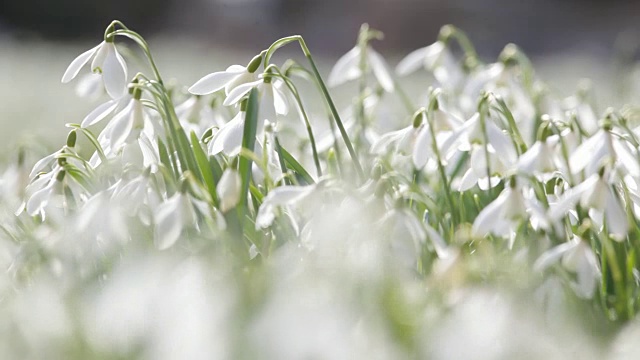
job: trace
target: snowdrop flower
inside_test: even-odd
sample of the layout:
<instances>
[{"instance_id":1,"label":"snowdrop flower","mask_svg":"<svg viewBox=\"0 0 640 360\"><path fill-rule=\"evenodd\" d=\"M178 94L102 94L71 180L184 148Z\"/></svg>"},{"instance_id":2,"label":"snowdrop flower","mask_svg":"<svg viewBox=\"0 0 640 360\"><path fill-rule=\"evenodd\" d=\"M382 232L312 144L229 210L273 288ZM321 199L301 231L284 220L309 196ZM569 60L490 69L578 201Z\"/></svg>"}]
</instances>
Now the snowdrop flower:
<instances>
[{"instance_id":1,"label":"snowdrop flower","mask_svg":"<svg viewBox=\"0 0 640 360\"><path fill-rule=\"evenodd\" d=\"M554 175L553 173L558 170L558 164L560 164L560 157L554 149L555 146L559 140L559 136L553 136L542 140L536 141L525 153L520 156L516 164L516 168L522 173L529 175L533 175L540 180L545 182L551 179Z\"/></svg>"},{"instance_id":2,"label":"snowdrop flower","mask_svg":"<svg viewBox=\"0 0 640 360\"><path fill-rule=\"evenodd\" d=\"M180 236L184 228L190 226L195 226L196 222L196 215L191 201L186 193L179 191L166 201L158 206L155 216L155 244L158 249L163 250L173 246Z\"/></svg>"},{"instance_id":3,"label":"snowdrop flower","mask_svg":"<svg viewBox=\"0 0 640 360\"><path fill-rule=\"evenodd\" d=\"M606 126L578 146L572 154L569 160L571 170L575 175L585 169L586 176L594 174L609 161L617 164L623 168L628 173L635 177L640 177L640 164L638 163L637 152L627 141L612 134L610 127Z\"/></svg>"},{"instance_id":4,"label":"snowdrop flower","mask_svg":"<svg viewBox=\"0 0 640 360\"><path fill-rule=\"evenodd\" d=\"M392 153L408 154L411 153L418 131L418 129L412 125L399 130L389 132L383 135L373 143L370 150L372 154L380 155L391 152Z\"/></svg>"},{"instance_id":5,"label":"snowdrop flower","mask_svg":"<svg viewBox=\"0 0 640 360\"><path fill-rule=\"evenodd\" d=\"M588 242L576 236L574 236L570 241L552 248L541 255L535 262L534 267L535 271L543 271L561 259L562 266L573 273L577 274L577 283L573 283L572 286L577 295L583 298L592 298L598 286L601 275L597 258L590 246Z\"/></svg>"},{"instance_id":6,"label":"snowdrop flower","mask_svg":"<svg viewBox=\"0 0 640 360\"><path fill-rule=\"evenodd\" d=\"M109 242L122 243L128 239L127 225L122 210L121 203L111 201L111 198L106 191L100 191L87 200L82 207L77 213L77 220L75 224L75 229L78 233L93 239L98 238L106 238Z\"/></svg>"},{"instance_id":7,"label":"snowdrop flower","mask_svg":"<svg viewBox=\"0 0 640 360\"><path fill-rule=\"evenodd\" d=\"M401 76L406 76L422 68L432 72L439 84L444 87L452 88L456 88L464 78L464 74L461 68L443 41L438 41L433 44L413 51L398 63L396 69L396 73Z\"/></svg>"},{"instance_id":8,"label":"snowdrop flower","mask_svg":"<svg viewBox=\"0 0 640 360\"><path fill-rule=\"evenodd\" d=\"M46 206L56 190L61 186L61 182L65 175L64 171L56 172L52 171L39 177L29 185L25 191L27 195L26 206L26 212L31 216L35 216L43 211L44 207Z\"/></svg>"},{"instance_id":9,"label":"snowdrop flower","mask_svg":"<svg viewBox=\"0 0 640 360\"><path fill-rule=\"evenodd\" d=\"M235 207L239 203L241 196L241 192L242 182L240 176L236 170L232 168L228 168L224 171L216 188L216 192L220 203L220 210L224 213Z\"/></svg>"},{"instance_id":10,"label":"snowdrop flower","mask_svg":"<svg viewBox=\"0 0 640 360\"><path fill-rule=\"evenodd\" d=\"M256 76L255 72L262 62L262 55L258 55L253 58L247 66L236 65L232 65L224 71L212 73L202 78L189 88L189 92L195 95L206 95L215 92L224 88L227 95L238 86L245 83L256 81Z\"/></svg>"},{"instance_id":11,"label":"snowdrop flower","mask_svg":"<svg viewBox=\"0 0 640 360\"><path fill-rule=\"evenodd\" d=\"M246 113L244 109L241 109L234 117L233 119L221 127L213 136L208 145L208 149L209 155L215 155L223 151L228 156L236 156L240 151L241 147Z\"/></svg>"},{"instance_id":12,"label":"snowdrop flower","mask_svg":"<svg viewBox=\"0 0 640 360\"><path fill-rule=\"evenodd\" d=\"M274 122L276 119L276 115L287 115L289 108L286 96L282 90L282 81L274 79L270 74L261 74L258 80L251 82L245 83L234 88L228 95L223 104L224 106L228 106L236 104L241 101L244 97L251 89L256 88L260 96L259 113L260 118Z\"/></svg>"},{"instance_id":13,"label":"snowdrop flower","mask_svg":"<svg viewBox=\"0 0 640 360\"><path fill-rule=\"evenodd\" d=\"M442 57L452 57L443 41L438 41L430 45L413 51L399 62L396 68L396 73L401 76L406 76L422 68L431 71L434 69Z\"/></svg>"},{"instance_id":14,"label":"snowdrop flower","mask_svg":"<svg viewBox=\"0 0 640 360\"><path fill-rule=\"evenodd\" d=\"M210 103L206 99L201 96L192 96L174 108L178 117L187 134L194 132L200 137L212 126L221 125L225 123L225 118L218 109L214 109Z\"/></svg>"},{"instance_id":15,"label":"snowdrop flower","mask_svg":"<svg viewBox=\"0 0 640 360\"><path fill-rule=\"evenodd\" d=\"M119 53L112 39L105 40L95 47L86 51L73 60L66 70L62 78L62 83L68 83L76 77L82 67L91 61L91 72L102 74L102 81L107 92L112 99L117 99L124 95L126 89L127 77L127 67L125 61Z\"/></svg>"},{"instance_id":16,"label":"snowdrop flower","mask_svg":"<svg viewBox=\"0 0 640 360\"><path fill-rule=\"evenodd\" d=\"M150 213L151 209L157 208L161 201L159 194L156 190L151 179L151 173L146 172L130 180L120 179L112 188L112 199L117 203L122 205L124 213L129 216L139 216L141 221L148 226L151 222Z\"/></svg>"},{"instance_id":17,"label":"snowdrop flower","mask_svg":"<svg viewBox=\"0 0 640 360\"><path fill-rule=\"evenodd\" d=\"M277 208L281 206L291 206L302 200L312 193L316 187L315 185L309 185L307 186L281 186L274 189L268 193L260 207L256 219L256 229L262 229L271 226L275 218Z\"/></svg>"},{"instance_id":18,"label":"snowdrop flower","mask_svg":"<svg viewBox=\"0 0 640 360\"><path fill-rule=\"evenodd\" d=\"M427 164L428 160L434 156L433 140L435 136L436 144L440 152L441 160L444 164L453 153L448 150L453 150L453 142L457 140L453 135L453 130L460 128L463 122L438 107L431 113L431 121L422 125L416 137L415 144L412 154L413 165L418 169L422 168Z\"/></svg>"},{"instance_id":19,"label":"snowdrop flower","mask_svg":"<svg viewBox=\"0 0 640 360\"><path fill-rule=\"evenodd\" d=\"M503 237L511 235L521 222L526 220L530 217L535 217L541 225L547 223L542 214L544 213L541 207L533 197L524 194L524 189L517 185L515 178L512 178L509 186L501 192L499 196L479 213L473 224L472 230L475 235L480 236L485 236L490 233Z\"/></svg>"},{"instance_id":20,"label":"snowdrop flower","mask_svg":"<svg viewBox=\"0 0 640 360\"><path fill-rule=\"evenodd\" d=\"M127 105L112 118L109 123L103 130L98 138L106 153L115 154L123 147L136 141L141 138L143 132L151 139L163 136L163 128L156 119L149 112L145 107L140 99L142 93L137 88L132 91L133 96L129 97ZM105 118L103 115L84 125L92 125L100 121Z\"/></svg>"},{"instance_id":21,"label":"snowdrop flower","mask_svg":"<svg viewBox=\"0 0 640 360\"><path fill-rule=\"evenodd\" d=\"M98 106L88 114L85 117L81 123L81 127L85 128L89 127L103 120L110 115L121 110L127 105L130 98L126 96L123 96L117 99L112 99Z\"/></svg>"},{"instance_id":22,"label":"snowdrop flower","mask_svg":"<svg viewBox=\"0 0 640 360\"><path fill-rule=\"evenodd\" d=\"M361 66L361 59L363 50L361 46L356 46L340 58L332 69L328 78L328 85L334 87L363 76ZM386 63L382 56L371 47L366 46L364 55L367 63L370 67L375 77L380 85L386 91L391 93L394 89L394 83L387 69Z\"/></svg>"},{"instance_id":23,"label":"snowdrop flower","mask_svg":"<svg viewBox=\"0 0 640 360\"><path fill-rule=\"evenodd\" d=\"M568 190L561 196L555 204L552 204L549 210L549 217L554 220L559 220L563 217L579 203L583 208L590 209L589 214L591 218L595 222L602 224L603 222L597 220L604 219L610 234L615 235L611 238L620 241L627 237L626 236L629 229L629 223L627 219L627 215L623 205L611 186L605 179L604 168L602 168L599 173L593 175L583 182Z\"/></svg>"}]
</instances>

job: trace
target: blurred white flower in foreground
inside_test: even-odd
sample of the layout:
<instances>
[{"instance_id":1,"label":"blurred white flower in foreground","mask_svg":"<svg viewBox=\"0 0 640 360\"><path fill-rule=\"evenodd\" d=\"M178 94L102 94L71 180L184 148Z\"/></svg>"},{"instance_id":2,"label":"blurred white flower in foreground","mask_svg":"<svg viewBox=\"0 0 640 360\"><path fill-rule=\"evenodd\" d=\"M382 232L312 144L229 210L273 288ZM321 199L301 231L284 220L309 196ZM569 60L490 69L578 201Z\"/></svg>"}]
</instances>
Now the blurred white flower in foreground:
<instances>
[{"instance_id":1,"label":"blurred white flower in foreground","mask_svg":"<svg viewBox=\"0 0 640 360\"><path fill-rule=\"evenodd\" d=\"M123 96L126 89L127 77L127 67L125 62L121 55L119 54L115 45L112 41L104 41L95 47L81 54L73 60L66 70L62 78L62 83L68 83L76 77L82 67L83 67L91 60L91 72L102 74L102 79L107 92L112 99L117 99Z\"/></svg>"},{"instance_id":2,"label":"blurred white flower in foreground","mask_svg":"<svg viewBox=\"0 0 640 360\"><path fill-rule=\"evenodd\" d=\"M339 59L333 68L328 78L328 85L334 87L363 76L361 67L362 47L356 46ZM386 63L383 57L371 47L367 46L365 50L365 56L366 62L371 69L380 86L386 91L391 93L394 89L394 83L387 69Z\"/></svg>"}]
</instances>

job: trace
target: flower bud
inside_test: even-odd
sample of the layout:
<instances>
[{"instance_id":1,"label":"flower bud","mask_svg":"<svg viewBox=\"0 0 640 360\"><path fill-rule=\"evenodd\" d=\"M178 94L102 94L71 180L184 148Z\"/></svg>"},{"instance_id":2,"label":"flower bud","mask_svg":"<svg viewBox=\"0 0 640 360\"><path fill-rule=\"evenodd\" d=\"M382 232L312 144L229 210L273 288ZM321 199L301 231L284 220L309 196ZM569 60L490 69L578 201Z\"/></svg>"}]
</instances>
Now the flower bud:
<instances>
[{"instance_id":1,"label":"flower bud","mask_svg":"<svg viewBox=\"0 0 640 360\"><path fill-rule=\"evenodd\" d=\"M241 178L235 169L227 168L224 172L217 186L216 190L220 203L220 209L223 213L235 207L239 203L241 195Z\"/></svg>"},{"instance_id":2,"label":"flower bud","mask_svg":"<svg viewBox=\"0 0 640 360\"><path fill-rule=\"evenodd\" d=\"M71 131L70 131L67 137L66 143L67 147L71 147L71 148L75 147L77 138L77 134L75 129Z\"/></svg>"},{"instance_id":3,"label":"flower bud","mask_svg":"<svg viewBox=\"0 0 640 360\"><path fill-rule=\"evenodd\" d=\"M247 70L249 73L253 73L258 69L262 62L262 54L258 54L251 60L247 66Z\"/></svg>"}]
</instances>

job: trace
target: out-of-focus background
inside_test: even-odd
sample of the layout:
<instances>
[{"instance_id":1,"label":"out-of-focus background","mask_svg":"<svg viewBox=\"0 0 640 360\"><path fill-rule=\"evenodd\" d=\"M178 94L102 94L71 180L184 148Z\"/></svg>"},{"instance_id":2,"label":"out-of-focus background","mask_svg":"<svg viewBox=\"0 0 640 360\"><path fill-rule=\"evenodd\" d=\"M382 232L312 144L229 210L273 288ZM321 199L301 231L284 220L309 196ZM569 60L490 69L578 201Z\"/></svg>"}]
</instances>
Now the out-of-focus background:
<instances>
[{"instance_id":1,"label":"out-of-focus background","mask_svg":"<svg viewBox=\"0 0 640 360\"><path fill-rule=\"evenodd\" d=\"M302 34L315 55L319 57L325 74L336 59L353 46L361 23L366 22L385 33L385 40L374 45L393 65L410 50L433 43L441 26L450 23L466 31L485 61L493 61L507 43L516 43L531 57L540 75L562 94L568 95L583 76L593 79L597 92L609 101L614 98L620 75L620 62L633 62L640 37L640 2L636 0L527 0L515 1L483 0L137 0L89 1L85 0L23 0L0 2L0 150L35 137L59 140L65 132L64 123L78 121L97 104L78 99L72 86L60 84L60 78L69 62L83 50L98 43L107 24L117 18L147 38L165 78L176 78L187 86L205 74L224 68L262 50L278 38L293 34Z\"/></svg>"}]
</instances>

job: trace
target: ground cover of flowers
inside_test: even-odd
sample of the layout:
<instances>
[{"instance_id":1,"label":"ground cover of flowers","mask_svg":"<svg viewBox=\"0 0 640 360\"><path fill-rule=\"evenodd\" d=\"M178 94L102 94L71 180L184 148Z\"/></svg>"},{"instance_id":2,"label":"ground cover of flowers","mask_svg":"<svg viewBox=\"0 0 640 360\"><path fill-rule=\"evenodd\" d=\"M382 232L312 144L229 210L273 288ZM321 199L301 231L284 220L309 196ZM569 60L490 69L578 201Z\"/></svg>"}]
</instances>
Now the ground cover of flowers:
<instances>
[{"instance_id":1,"label":"ground cover of flowers","mask_svg":"<svg viewBox=\"0 0 640 360\"><path fill-rule=\"evenodd\" d=\"M36 159L30 149L19 150L2 171L0 214L0 359L603 359L635 359L639 350L640 323L634 320L639 310L640 181L639 130L634 108L596 108L592 92L585 88L568 98L558 98L540 81L526 56L515 45L508 45L495 62L483 62L463 32L445 25L434 43L410 53L393 69L374 47L382 34L363 25L354 48L338 60L329 74L319 74L311 50L300 36L287 37L225 69L202 69L202 79L193 84L164 81L145 39L116 20L106 30L102 42L73 59L61 79L85 98L101 98L103 102L83 118L69 120L67 141L54 152ZM403 90L417 71L432 75L418 93ZM349 108L336 108L335 93L352 98ZM283 47L301 52L285 60L280 53Z\"/></svg>"}]
</instances>

